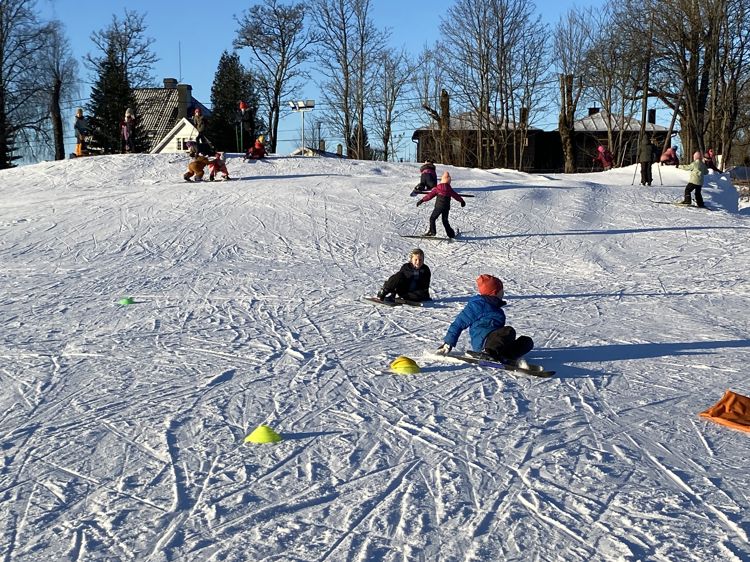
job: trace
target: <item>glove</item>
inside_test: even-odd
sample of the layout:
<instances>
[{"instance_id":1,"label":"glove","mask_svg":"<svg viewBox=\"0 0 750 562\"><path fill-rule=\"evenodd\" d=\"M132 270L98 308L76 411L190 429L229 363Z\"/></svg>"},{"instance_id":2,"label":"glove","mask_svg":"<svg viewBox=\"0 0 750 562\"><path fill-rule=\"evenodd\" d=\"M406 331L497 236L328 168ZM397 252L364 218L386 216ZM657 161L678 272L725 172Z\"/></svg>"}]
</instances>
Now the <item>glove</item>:
<instances>
[{"instance_id":1,"label":"glove","mask_svg":"<svg viewBox=\"0 0 750 562\"><path fill-rule=\"evenodd\" d=\"M462 208L466 206L466 202L465 201L461 201L461 203L460 204Z\"/></svg>"},{"instance_id":2,"label":"glove","mask_svg":"<svg viewBox=\"0 0 750 562\"><path fill-rule=\"evenodd\" d=\"M445 343L437 349L437 353L443 355L447 355L452 350L452 346L446 343Z\"/></svg>"},{"instance_id":3,"label":"glove","mask_svg":"<svg viewBox=\"0 0 750 562\"><path fill-rule=\"evenodd\" d=\"M416 202L416 206L419 207L423 202L423 200L419 200Z\"/></svg>"}]
</instances>

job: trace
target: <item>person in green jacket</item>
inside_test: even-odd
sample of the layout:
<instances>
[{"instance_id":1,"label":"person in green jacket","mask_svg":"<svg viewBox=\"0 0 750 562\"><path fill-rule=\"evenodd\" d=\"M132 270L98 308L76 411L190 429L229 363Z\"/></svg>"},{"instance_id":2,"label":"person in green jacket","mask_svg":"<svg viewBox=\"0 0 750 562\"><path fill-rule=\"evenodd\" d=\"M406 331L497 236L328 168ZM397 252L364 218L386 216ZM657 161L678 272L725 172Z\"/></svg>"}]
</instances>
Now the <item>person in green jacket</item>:
<instances>
[{"instance_id":1,"label":"person in green jacket","mask_svg":"<svg viewBox=\"0 0 750 562\"><path fill-rule=\"evenodd\" d=\"M693 156L693 163L679 166L679 168L690 171L689 182L686 187L682 204L687 205L692 205L691 194L695 190L696 206L700 208L705 207L701 192L704 176L708 173L708 169L703 161L701 151L696 151Z\"/></svg>"}]
</instances>

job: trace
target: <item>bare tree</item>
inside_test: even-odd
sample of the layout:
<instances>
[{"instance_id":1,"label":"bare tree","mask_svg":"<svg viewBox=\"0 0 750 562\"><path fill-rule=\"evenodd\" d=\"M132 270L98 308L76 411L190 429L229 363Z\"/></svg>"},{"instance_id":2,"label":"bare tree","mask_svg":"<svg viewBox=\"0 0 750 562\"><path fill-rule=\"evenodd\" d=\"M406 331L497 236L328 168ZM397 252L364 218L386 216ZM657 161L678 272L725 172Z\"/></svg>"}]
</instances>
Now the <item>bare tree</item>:
<instances>
[{"instance_id":1,"label":"bare tree","mask_svg":"<svg viewBox=\"0 0 750 562\"><path fill-rule=\"evenodd\" d=\"M49 24L47 39L48 46L41 54L40 60L42 81L46 84L46 93L48 97L49 116L51 124L54 149L54 159L60 160L65 158L64 131L61 107L61 103L71 101L76 89L78 65L77 61L73 58L69 43L63 32L62 24L56 21Z\"/></svg>"},{"instance_id":2,"label":"bare tree","mask_svg":"<svg viewBox=\"0 0 750 562\"><path fill-rule=\"evenodd\" d=\"M388 161L393 154L392 146L394 125L402 116L411 111L410 106L398 103L408 88L415 69L404 50L398 50L389 49L381 52L373 95L375 99L371 105L371 111L373 128L382 142L384 160Z\"/></svg>"},{"instance_id":3,"label":"bare tree","mask_svg":"<svg viewBox=\"0 0 750 562\"><path fill-rule=\"evenodd\" d=\"M590 35L586 32L590 25L584 14L571 10L561 18L555 29L553 37L553 50L555 65L558 71L560 94L560 109L558 127L562 144L564 159L564 173L574 173L576 169L576 156L574 140L574 123L579 102L584 93L585 58L589 50Z\"/></svg>"},{"instance_id":4,"label":"bare tree","mask_svg":"<svg viewBox=\"0 0 750 562\"><path fill-rule=\"evenodd\" d=\"M13 161L19 158L17 146L22 146L25 153L33 153L33 141L36 136L45 134L46 108L39 106L39 96L42 89L39 84L39 59L45 47L45 37L48 29L39 23L36 17L35 2L31 0L1 0L0 5L0 170L13 166Z\"/></svg>"},{"instance_id":5,"label":"bare tree","mask_svg":"<svg viewBox=\"0 0 750 562\"><path fill-rule=\"evenodd\" d=\"M152 66L160 59L151 51L151 46L156 40L145 36L147 28L145 21L146 15L125 9L122 20L113 14L111 24L106 28L92 33L91 39L100 53L96 55L90 53L85 56L85 64L94 75L99 74L102 65L108 62L112 49L119 66L126 69L127 75L127 80L132 88L148 87L153 84Z\"/></svg>"},{"instance_id":6,"label":"bare tree","mask_svg":"<svg viewBox=\"0 0 750 562\"><path fill-rule=\"evenodd\" d=\"M453 164L450 148L450 111L449 94L444 88L447 80L441 60L441 56L438 48L427 48L419 57L415 71L414 86L418 94L419 107L424 110L438 127L432 138L433 145L437 147L435 155L426 155L430 159L447 164Z\"/></svg>"},{"instance_id":7,"label":"bare tree","mask_svg":"<svg viewBox=\"0 0 750 562\"><path fill-rule=\"evenodd\" d=\"M317 41L317 35L305 26L305 5L301 3L285 6L280 4L275 0L263 0L263 4L251 7L238 22L240 26L234 44L236 48L249 47L254 57L252 64L268 111L268 122L271 136L270 151L276 152L278 127L284 97L293 93L300 86L300 79L309 76L301 67L311 55L311 48Z\"/></svg>"},{"instance_id":8,"label":"bare tree","mask_svg":"<svg viewBox=\"0 0 750 562\"><path fill-rule=\"evenodd\" d=\"M365 107L371 96L378 53L387 38L385 33L378 31L371 20L371 0L315 0L312 16L322 40L321 46L317 52L319 68L325 79L321 87L324 100L330 108L327 114L332 129L340 132L346 141L348 157L361 158L366 156Z\"/></svg>"}]
</instances>

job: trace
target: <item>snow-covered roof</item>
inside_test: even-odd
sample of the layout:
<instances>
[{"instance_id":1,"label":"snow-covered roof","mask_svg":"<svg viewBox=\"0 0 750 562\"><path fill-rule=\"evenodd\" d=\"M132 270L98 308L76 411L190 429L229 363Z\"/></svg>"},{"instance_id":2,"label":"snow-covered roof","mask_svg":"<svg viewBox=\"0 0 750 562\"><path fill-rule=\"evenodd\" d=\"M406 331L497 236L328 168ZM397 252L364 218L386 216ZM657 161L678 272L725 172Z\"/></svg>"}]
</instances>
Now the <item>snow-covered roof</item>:
<instances>
[{"instance_id":1,"label":"snow-covered roof","mask_svg":"<svg viewBox=\"0 0 750 562\"><path fill-rule=\"evenodd\" d=\"M601 110L596 113L575 121L574 126L574 131L591 132L604 132L608 131L608 122L611 122L611 127L613 131L622 131L639 132L641 127L641 121L632 117L625 117L624 119L619 116L612 115L610 120L610 114L605 110ZM668 128L658 125L650 123L646 123L645 130L651 132L667 132Z\"/></svg>"}]
</instances>

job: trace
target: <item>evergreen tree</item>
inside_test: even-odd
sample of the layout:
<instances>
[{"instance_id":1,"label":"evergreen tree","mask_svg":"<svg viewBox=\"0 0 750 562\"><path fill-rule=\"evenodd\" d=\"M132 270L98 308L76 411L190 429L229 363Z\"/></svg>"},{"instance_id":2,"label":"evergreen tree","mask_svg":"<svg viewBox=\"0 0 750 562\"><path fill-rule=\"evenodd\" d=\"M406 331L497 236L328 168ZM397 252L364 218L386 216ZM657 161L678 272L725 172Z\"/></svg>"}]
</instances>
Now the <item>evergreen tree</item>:
<instances>
[{"instance_id":1,"label":"evergreen tree","mask_svg":"<svg viewBox=\"0 0 750 562\"><path fill-rule=\"evenodd\" d=\"M106 58L102 59L99 66L99 75L92 89L90 101L87 106L89 117L89 123L93 139L92 148L105 153L112 153L121 151L122 144L120 126L127 108L135 109L133 95L128 80L126 67L119 61L114 46L109 46Z\"/></svg>"},{"instance_id":2,"label":"evergreen tree","mask_svg":"<svg viewBox=\"0 0 750 562\"><path fill-rule=\"evenodd\" d=\"M254 141L257 136L264 130L264 126L258 115L258 94L253 75L243 67L237 54L224 51L219 61L211 91L212 115L209 121L207 135L217 150L244 152ZM244 130L239 107L240 101L245 101L250 120L246 120Z\"/></svg>"}]
</instances>

